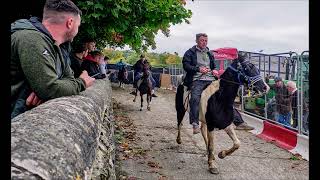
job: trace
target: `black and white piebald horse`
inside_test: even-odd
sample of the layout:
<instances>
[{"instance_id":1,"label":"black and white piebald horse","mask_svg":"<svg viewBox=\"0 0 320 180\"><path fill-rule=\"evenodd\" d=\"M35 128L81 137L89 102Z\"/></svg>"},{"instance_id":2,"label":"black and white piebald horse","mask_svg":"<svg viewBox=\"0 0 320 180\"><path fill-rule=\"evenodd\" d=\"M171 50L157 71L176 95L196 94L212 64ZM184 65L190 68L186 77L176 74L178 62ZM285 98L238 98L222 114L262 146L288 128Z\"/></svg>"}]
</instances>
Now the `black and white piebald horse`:
<instances>
[{"instance_id":1,"label":"black and white piebald horse","mask_svg":"<svg viewBox=\"0 0 320 180\"><path fill-rule=\"evenodd\" d=\"M217 156L221 159L231 154L240 147L240 142L232 125L234 117L233 106L239 86L243 84L247 86L256 93L262 94L268 92L270 88L264 81L260 74L258 69L248 60L246 60L244 55L238 53L238 57L232 62L221 76L219 80L213 82L202 92L199 106L199 120L201 123L201 132L207 148L208 154L208 159L209 171L213 174L218 174L219 172L215 162L214 164L215 157L214 156L214 128L219 130L223 129L233 141L233 145L230 149L221 151ZM182 84L178 86L176 96L176 106L178 126L178 135L176 140L178 144L181 144L181 134L182 121L186 111L189 111L189 96L190 94Z\"/></svg>"}]
</instances>

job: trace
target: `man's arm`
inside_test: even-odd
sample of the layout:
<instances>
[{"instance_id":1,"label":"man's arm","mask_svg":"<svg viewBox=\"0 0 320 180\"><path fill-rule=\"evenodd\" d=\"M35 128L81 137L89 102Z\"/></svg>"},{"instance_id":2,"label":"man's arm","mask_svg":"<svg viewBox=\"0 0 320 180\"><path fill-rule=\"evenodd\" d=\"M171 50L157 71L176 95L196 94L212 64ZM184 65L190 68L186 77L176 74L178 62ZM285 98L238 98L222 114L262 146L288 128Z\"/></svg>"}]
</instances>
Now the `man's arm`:
<instances>
[{"instance_id":1,"label":"man's arm","mask_svg":"<svg viewBox=\"0 0 320 180\"><path fill-rule=\"evenodd\" d=\"M214 56L210 50L208 53L208 54L210 61L210 66L211 70L216 70L216 65L214 60L215 60Z\"/></svg>"},{"instance_id":2,"label":"man's arm","mask_svg":"<svg viewBox=\"0 0 320 180\"><path fill-rule=\"evenodd\" d=\"M46 100L64 96L74 95L85 89L85 85L84 81L80 79L76 79L68 74L64 75L65 72L60 67L56 67L58 63L57 64L57 60L58 53L53 49L58 49L58 46L50 46L42 36L37 34L32 34L32 36L28 36L28 34L21 34L22 38L18 40L16 45L17 51L19 55L21 66L27 80L31 88L37 95L41 100ZM62 71L62 77L59 79L58 75L58 71Z\"/></svg>"},{"instance_id":3,"label":"man's arm","mask_svg":"<svg viewBox=\"0 0 320 180\"><path fill-rule=\"evenodd\" d=\"M200 68L197 66L195 66L191 65L191 60L192 62L191 55L188 51L184 54L182 62L184 70L191 73L194 72L200 72Z\"/></svg>"}]
</instances>

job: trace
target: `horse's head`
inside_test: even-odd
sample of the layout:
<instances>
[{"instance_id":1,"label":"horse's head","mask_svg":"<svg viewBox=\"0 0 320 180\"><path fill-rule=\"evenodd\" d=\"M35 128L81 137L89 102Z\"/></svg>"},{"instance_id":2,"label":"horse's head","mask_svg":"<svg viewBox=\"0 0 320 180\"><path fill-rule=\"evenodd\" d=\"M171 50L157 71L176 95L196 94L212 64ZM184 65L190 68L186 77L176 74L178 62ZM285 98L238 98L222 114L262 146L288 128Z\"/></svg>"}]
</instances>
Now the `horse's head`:
<instances>
[{"instance_id":1,"label":"horse's head","mask_svg":"<svg viewBox=\"0 0 320 180\"><path fill-rule=\"evenodd\" d=\"M261 95L266 93L269 91L270 87L266 84L261 76L258 68L248 60L246 59L247 55L247 54L242 53L238 53L238 58L234 60L228 69L232 70L238 82L238 83L247 85L247 87L251 90L253 90L256 95Z\"/></svg>"},{"instance_id":2,"label":"horse's head","mask_svg":"<svg viewBox=\"0 0 320 180\"><path fill-rule=\"evenodd\" d=\"M143 77L148 77L150 73L149 71L149 67L150 68L148 63L144 63L143 66L142 73L143 71Z\"/></svg>"}]
</instances>

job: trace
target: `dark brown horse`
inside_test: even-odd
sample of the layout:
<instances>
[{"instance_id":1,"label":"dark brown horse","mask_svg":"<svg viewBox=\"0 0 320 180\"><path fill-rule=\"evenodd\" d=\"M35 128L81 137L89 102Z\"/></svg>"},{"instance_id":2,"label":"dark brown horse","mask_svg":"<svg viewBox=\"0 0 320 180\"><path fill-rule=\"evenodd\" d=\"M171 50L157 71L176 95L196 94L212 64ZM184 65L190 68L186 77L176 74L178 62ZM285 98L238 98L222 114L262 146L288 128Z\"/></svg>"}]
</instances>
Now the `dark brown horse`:
<instances>
[{"instance_id":1,"label":"dark brown horse","mask_svg":"<svg viewBox=\"0 0 320 180\"><path fill-rule=\"evenodd\" d=\"M146 94L147 96L147 108L150 112L151 109L150 104L152 97L152 83L150 79L151 74L149 70L149 66L148 63L145 63L143 66L143 71L142 75L138 81L137 83L137 87L135 91L135 96L133 102L137 101L136 100L138 90L140 95L141 100L141 104L140 111L142 111L143 105L143 95Z\"/></svg>"},{"instance_id":2,"label":"dark brown horse","mask_svg":"<svg viewBox=\"0 0 320 180\"><path fill-rule=\"evenodd\" d=\"M124 66L123 66L119 69L118 74L119 87L122 87L123 84L128 84L129 80L128 79L128 72L126 67Z\"/></svg>"},{"instance_id":3,"label":"dark brown horse","mask_svg":"<svg viewBox=\"0 0 320 180\"><path fill-rule=\"evenodd\" d=\"M217 156L221 159L231 154L240 147L240 142L232 125L234 117L233 105L236 97L239 86L243 84L247 86L258 93L268 93L269 87L263 80L257 68L243 56L238 55L238 56L220 77L220 80L214 81L202 92L199 107L199 119L201 123L201 132L207 148L208 154L208 159L209 171L214 174L218 174L219 172L215 163L214 150L214 129L224 129L225 131L233 141L233 145L230 149L221 151ZM181 123L186 111L189 111L189 104L188 93L183 85L179 85L176 94L176 106L178 126L178 135L176 140L178 144L182 144L180 132L182 125Z\"/></svg>"}]
</instances>

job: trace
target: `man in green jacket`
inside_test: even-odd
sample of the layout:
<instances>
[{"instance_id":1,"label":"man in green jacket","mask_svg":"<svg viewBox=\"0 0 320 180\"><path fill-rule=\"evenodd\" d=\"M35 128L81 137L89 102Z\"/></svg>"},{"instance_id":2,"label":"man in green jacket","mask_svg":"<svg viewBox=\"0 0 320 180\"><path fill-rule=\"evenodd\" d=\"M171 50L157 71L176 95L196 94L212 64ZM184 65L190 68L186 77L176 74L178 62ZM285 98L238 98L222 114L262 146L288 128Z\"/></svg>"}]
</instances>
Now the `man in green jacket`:
<instances>
[{"instance_id":1,"label":"man in green jacket","mask_svg":"<svg viewBox=\"0 0 320 180\"><path fill-rule=\"evenodd\" d=\"M83 71L79 78L74 78L73 73L70 67L64 60L59 45L65 42L73 40L77 33L81 20L81 12L77 6L70 0L47 0L43 12L43 19L41 23L37 18L33 17L29 19L20 19L11 24L11 54L10 67L11 99L11 118L12 118L47 100L64 96L77 95L88 87L92 85L95 79L90 77L86 71Z\"/></svg>"}]
</instances>

